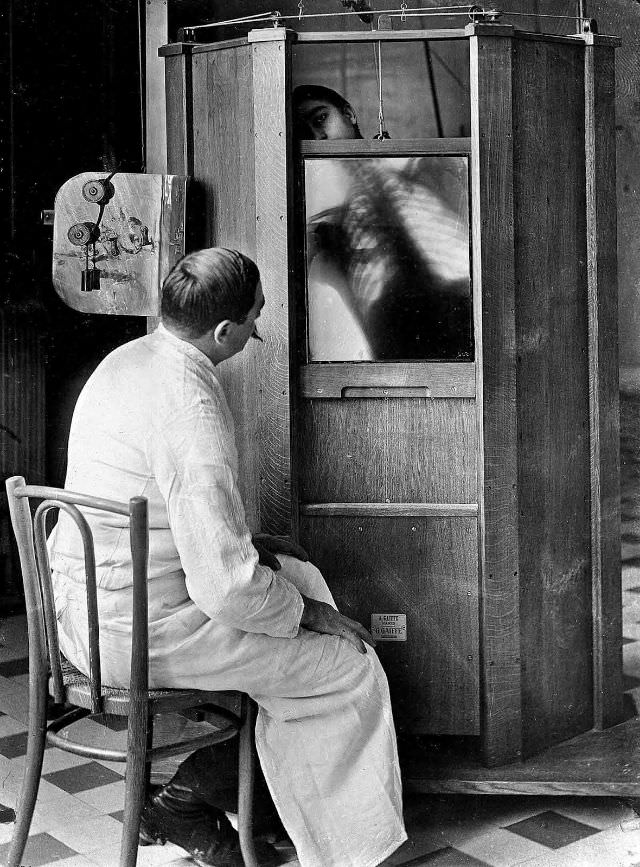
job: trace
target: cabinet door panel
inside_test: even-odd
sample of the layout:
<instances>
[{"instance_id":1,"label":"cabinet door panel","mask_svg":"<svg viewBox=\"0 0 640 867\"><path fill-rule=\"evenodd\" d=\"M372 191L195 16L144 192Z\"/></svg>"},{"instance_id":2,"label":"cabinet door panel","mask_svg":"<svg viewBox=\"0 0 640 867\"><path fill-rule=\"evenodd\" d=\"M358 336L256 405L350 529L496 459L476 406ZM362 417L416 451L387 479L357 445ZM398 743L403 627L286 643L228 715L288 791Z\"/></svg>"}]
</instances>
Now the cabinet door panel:
<instances>
[{"instance_id":1,"label":"cabinet door panel","mask_svg":"<svg viewBox=\"0 0 640 867\"><path fill-rule=\"evenodd\" d=\"M372 614L406 614L407 641L379 641L378 652L389 680L397 729L418 733L476 735L479 730L477 531L475 518L304 517L301 521L301 540L325 576L340 609L369 628Z\"/></svg>"},{"instance_id":2,"label":"cabinet door panel","mask_svg":"<svg viewBox=\"0 0 640 867\"><path fill-rule=\"evenodd\" d=\"M300 498L302 502L418 502L473 503L477 502L476 479L476 429L475 402L470 399L433 399L426 398L396 399L359 398L304 401L300 407L301 451L304 458L300 466Z\"/></svg>"}]
</instances>

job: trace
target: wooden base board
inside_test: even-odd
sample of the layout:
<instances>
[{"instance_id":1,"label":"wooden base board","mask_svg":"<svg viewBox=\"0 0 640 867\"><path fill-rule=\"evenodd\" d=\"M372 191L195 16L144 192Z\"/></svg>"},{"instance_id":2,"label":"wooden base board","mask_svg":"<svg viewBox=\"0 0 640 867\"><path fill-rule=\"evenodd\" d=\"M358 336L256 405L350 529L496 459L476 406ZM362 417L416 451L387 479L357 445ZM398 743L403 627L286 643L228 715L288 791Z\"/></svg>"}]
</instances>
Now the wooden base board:
<instances>
[{"instance_id":1,"label":"wooden base board","mask_svg":"<svg viewBox=\"0 0 640 867\"><path fill-rule=\"evenodd\" d=\"M457 758L452 750L411 750L402 760L405 791L424 793L481 793L490 794L614 796L640 798L640 717L636 717L602 731L591 731L547 750L522 762L491 768L484 767L477 761Z\"/></svg>"}]
</instances>

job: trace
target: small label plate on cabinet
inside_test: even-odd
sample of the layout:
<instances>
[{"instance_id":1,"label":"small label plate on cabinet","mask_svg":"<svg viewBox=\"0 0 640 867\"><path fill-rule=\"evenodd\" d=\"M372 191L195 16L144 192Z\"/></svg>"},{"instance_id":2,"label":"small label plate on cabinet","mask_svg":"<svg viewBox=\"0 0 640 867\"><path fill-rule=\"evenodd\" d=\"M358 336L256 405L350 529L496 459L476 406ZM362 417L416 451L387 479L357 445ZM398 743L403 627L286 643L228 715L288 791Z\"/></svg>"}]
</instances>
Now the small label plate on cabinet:
<instances>
[{"instance_id":1,"label":"small label plate on cabinet","mask_svg":"<svg viewBox=\"0 0 640 867\"><path fill-rule=\"evenodd\" d=\"M374 639L381 641L407 641L406 614L378 613L371 615L371 633Z\"/></svg>"}]
</instances>

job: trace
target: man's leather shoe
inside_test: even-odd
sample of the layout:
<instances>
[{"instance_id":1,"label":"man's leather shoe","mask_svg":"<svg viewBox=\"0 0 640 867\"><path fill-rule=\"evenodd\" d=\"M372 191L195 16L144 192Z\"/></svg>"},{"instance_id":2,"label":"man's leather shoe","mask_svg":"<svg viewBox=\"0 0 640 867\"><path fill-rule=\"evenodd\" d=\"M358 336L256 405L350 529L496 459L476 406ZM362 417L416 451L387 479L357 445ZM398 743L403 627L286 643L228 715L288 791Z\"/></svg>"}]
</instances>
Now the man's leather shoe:
<instances>
[{"instance_id":1,"label":"man's leather shoe","mask_svg":"<svg viewBox=\"0 0 640 867\"><path fill-rule=\"evenodd\" d=\"M205 867L243 867L244 863L241 855L238 835L224 813L210 806L195 796L189 788L170 782L149 795L145 804L141 820L139 839L141 845L170 842L184 849L195 862ZM255 845L258 862L262 865L276 865L279 860L277 851L267 842L257 841Z\"/></svg>"}]
</instances>

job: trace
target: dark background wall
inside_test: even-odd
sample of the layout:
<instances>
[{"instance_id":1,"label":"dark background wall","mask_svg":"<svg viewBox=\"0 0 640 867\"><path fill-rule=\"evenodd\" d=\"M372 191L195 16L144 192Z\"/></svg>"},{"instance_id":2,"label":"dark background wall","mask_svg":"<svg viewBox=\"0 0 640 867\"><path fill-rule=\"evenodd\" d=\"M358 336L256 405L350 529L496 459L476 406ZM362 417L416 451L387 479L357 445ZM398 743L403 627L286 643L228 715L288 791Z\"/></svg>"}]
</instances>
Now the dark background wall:
<instances>
[{"instance_id":1,"label":"dark background wall","mask_svg":"<svg viewBox=\"0 0 640 867\"><path fill-rule=\"evenodd\" d=\"M40 211L52 208L57 189L70 177L82 171L108 169L140 172L142 145L138 66L138 12L135 0L115 0L83 5L68 0L5 0L0 13L0 343L1 398L0 403L0 478L19 472L33 483L64 483L66 443L71 412L81 386L101 358L114 347L145 331L145 320L126 317L86 316L71 310L58 299L51 284L51 228L41 225ZM4 497L0 493L0 612L11 609L21 596Z\"/></svg>"},{"instance_id":2,"label":"dark background wall","mask_svg":"<svg viewBox=\"0 0 640 867\"><path fill-rule=\"evenodd\" d=\"M52 208L56 191L68 178L80 172L94 169L134 171L142 170L142 134L140 114L138 7L132 0L113 0L92 4L79 4L62 0L5 0L2 44L8 46L2 69L2 113L10 122L1 126L8 134L2 143L3 170L2 174L3 218L0 245L2 309L42 335L46 363L45 478L54 485L64 481L64 454L68 423L77 392L95 364L113 347L144 330L144 322L126 317L86 316L67 308L58 298L51 286L51 228L41 225L41 209Z\"/></svg>"}]
</instances>

